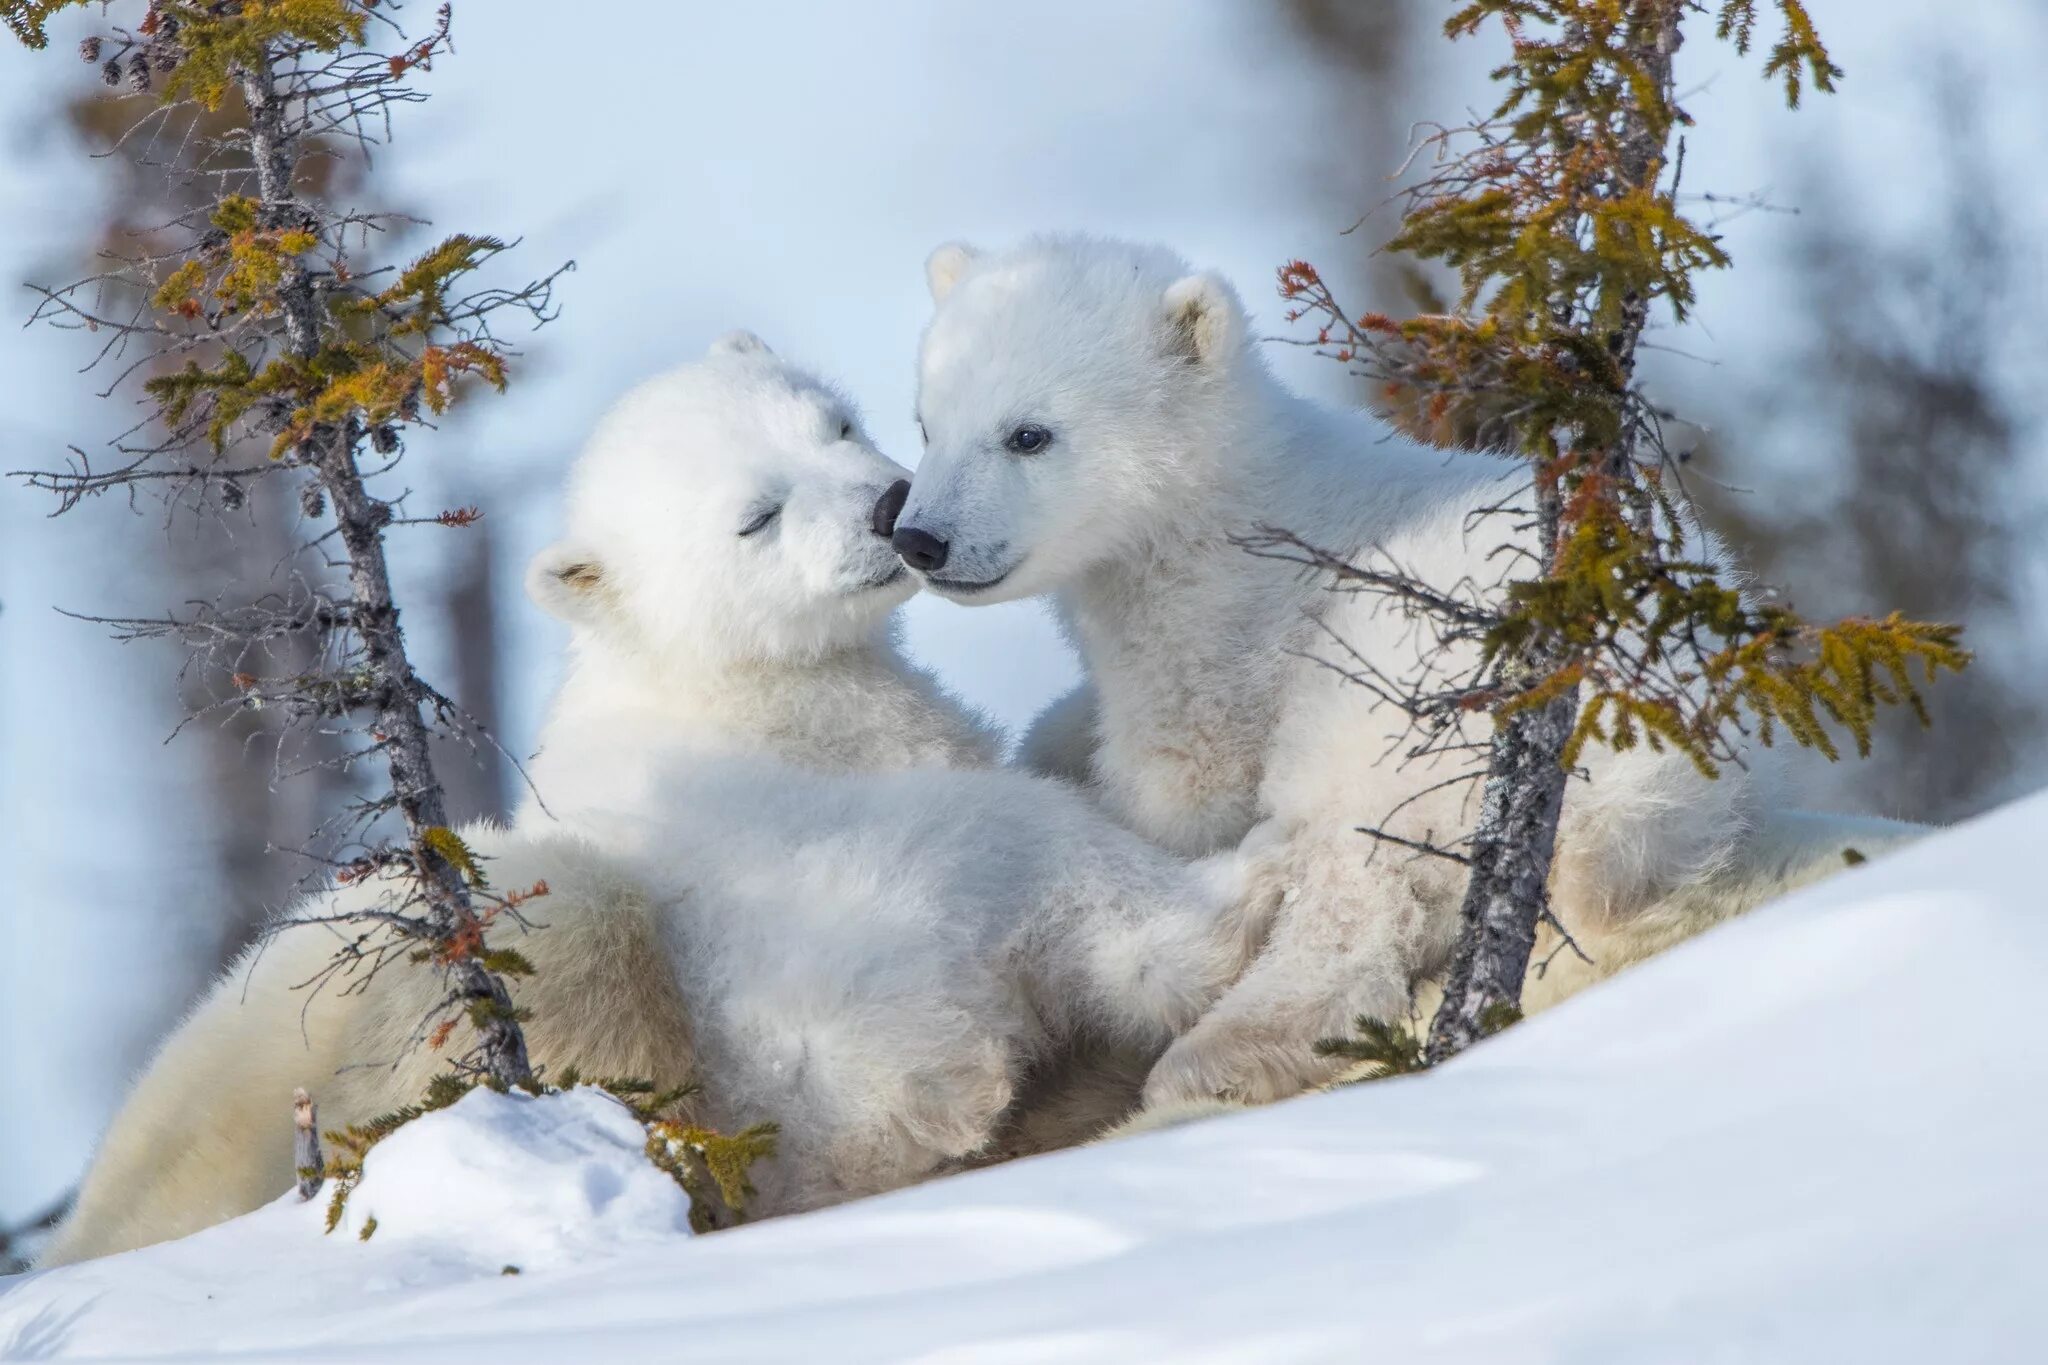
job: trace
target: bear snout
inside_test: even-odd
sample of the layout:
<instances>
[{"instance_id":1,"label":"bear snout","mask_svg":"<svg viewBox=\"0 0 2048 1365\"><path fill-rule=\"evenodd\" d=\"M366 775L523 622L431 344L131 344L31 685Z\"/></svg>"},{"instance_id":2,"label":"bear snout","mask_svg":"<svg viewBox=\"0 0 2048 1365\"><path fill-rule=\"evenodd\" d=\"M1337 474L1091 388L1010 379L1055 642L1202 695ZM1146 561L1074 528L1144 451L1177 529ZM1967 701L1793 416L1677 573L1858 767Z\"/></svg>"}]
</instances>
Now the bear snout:
<instances>
[{"instance_id":1,"label":"bear snout","mask_svg":"<svg viewBox=\"0 0 2048 1365\"><path fill-rule=\"evenodd\" d=\"M897 480L884 491L871 511L871 529L877 537L888 540L894 535L897 520L909 496L910 484L909 480Z\"/></svg>"},{"instance_id":2,"label":"bear snout","mask_svg":"<svg viewBox=\"0 0 2048 1365\"><path fill-rule=\"evenodd\" d=\"M950 546L948 542L920 528L913 526L899 526L894 531L891 541L893 549L912 568L924 573L931 573L943 568L947 561Z\"/></svg>"}]
</instances>

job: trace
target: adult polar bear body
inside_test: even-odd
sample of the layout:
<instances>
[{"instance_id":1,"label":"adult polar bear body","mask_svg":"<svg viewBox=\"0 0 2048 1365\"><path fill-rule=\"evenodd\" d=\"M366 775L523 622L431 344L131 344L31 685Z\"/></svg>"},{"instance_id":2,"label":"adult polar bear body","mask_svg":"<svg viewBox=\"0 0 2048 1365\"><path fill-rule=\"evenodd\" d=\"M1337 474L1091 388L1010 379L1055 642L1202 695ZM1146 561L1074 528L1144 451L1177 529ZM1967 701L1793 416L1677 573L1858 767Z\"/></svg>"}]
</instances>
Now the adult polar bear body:
<instances>
[{"instance_id":1,"label":"adult polar bear body","mask_svg":"<svg viewBox=\"0 0 2048 1365\"><path fill-rule=\"evenodd\" d=\"M515 830L465 830L499 889L550 888L524 909L532 927L498 934L537 968L513 985L538 1065L702 1086L696 1117L726 1130L767 1119L782 1125L781 1152L755 1174L763 1214L808 1208L913 1182L985 1148L1035 1064L1083 1039L1155 1055L1221 993L1248 957L1232 860L1194 867L1107 821L1071 790L1019 774L971 769L992 751L982 727L894 652L890 613L915 588L874 526L874 502L904 472L871 449L837 396L744 335L627 398L585 449L571 491L571 538L542 553L528 579L537 598L573 624L576 663L555 702L535 775L542 786ZM444 1058L418 1046L441 992L434 976L401 962L308 989L356 928L308 923L377 907L398 889L372 879L313 896L232 967L164 1044L119 1112L45 1261L55 1265L175 1237L259 1206L292 1183L289 1096L301 1085L316 1095L325 1127L357 1123L416 1099Z\"/></svg>"},{"instance_id":2,"label":"adult polar bear body","mask_svg":"<svg viewBox=\"0 0 2048 1365\"><path fill-rule=\"evenodd\" d=\"M1052 236L996 256L942 246L927 265L936 308L923 342L918 410L928 447L896 527L895 545L931 589L968 605L1051 593L1088 669L1088 688L1054 705L1027 741L1024 757L1043 772L1085 777L1113 815L1162 845L1190 857L1239 844L1279 915L1266 950L1231 994L1155 1067L1146 1091L1154 1103L1219 1096L1267 1100L1329 1077L1312 1042L1348 1030L1352 1017L1405 1018L1416 984L1442 968L1454 939L1463 875L1451 864L1371 848L1357 826L1374 823L1413 841L1436 839L1470 825L1470 789L1443 786L1454 760L1400 762L1408 718L1317 661L1351 651L1392 679L1412 675L1419 655L1416 625L1376 598L1336 594L1295 567L1250 557L1232 537L1269 525L1343 553L1374 551L1438 587L1499 577L1488 563L1508 518L1474 523L1474 511L1513 498L1522 482L1507 460L1424 449L1357 415L1329 410L1286 391L1258 358L1235 292L1161 248ZM1568 793L1552 900L1604 969L1746 905L1840 857L1840 834L1877 847L1904 833L1887 821L1832 827L1813 845L1786 850L1765 828L1774 799L1768 754L1708 782L1680 755L1641 750L1589 754L1590 779ZM1567 963L1549 994L1589 973Z\"/></svg>"}]
</instances>

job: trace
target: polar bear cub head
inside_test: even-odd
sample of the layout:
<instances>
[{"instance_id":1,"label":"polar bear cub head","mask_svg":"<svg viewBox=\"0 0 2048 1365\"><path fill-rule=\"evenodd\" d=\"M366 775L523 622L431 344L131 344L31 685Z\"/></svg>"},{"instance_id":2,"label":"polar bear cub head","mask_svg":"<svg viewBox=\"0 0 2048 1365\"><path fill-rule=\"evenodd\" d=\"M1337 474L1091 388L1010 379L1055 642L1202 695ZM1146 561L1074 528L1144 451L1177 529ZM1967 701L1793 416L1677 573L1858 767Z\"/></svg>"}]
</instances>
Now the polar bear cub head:
<instances>
[{"instance_id":1,"label":"polar bear cub head","mask_svg":"<svg viewBox=\"0 0 2048 1365\"><path fill-rule=\"evenodd\" d=\"M1228 284L1214 275L1196 273L1166 249L1077 237L1048 237L998 255L955 244L937 249L926 270L937 309L926 331L921 356L919 416L928 446L894 530L896 549L931 588L955 600L979 603L1024 597L1058 588L1098 564L1127 558L1185 515L1209 475L1203 463L1228 449L1244 406L1230 399L1249 362L1245 311Z\"/></svg>"},{"instance_id":2,"label":"polar bear cub head","mask_svg":"<svg viewBox=\"0 0 2048 1365\"><path fill-rule=\"evenodd\" d=\"M909 473L874 449L848 400L820 380L775 356L759 338L741 331L719 340L704 359L649 380L628 394L603 418L571 471L567 537L542 551L527 571L528 592L544 609L614 646L669 665L814 658L868 638L917 587L890 548L877 503Z\"/></svg>"}]
</instances>

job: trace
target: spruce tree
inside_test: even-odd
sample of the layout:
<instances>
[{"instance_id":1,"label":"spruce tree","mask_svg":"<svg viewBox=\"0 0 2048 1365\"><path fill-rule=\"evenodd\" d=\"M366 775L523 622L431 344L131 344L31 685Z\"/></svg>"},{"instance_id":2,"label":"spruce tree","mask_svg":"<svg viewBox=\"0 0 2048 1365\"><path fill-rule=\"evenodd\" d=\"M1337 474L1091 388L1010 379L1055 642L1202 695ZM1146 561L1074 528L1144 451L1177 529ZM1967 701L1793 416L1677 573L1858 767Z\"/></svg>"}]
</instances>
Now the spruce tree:
<instances>
[{"instance_id":1,"label":"spruce tree","mask_svg":"<svg viewBox=\"0 0 2048 1365\"><path fill-rule=\"evenodd\" d=\"M1710 776L1733 760L1745 734L1768 744L1781 736L1836 757L1841 736L1866 753L1879 707L1901 703L1924 716L1920 685L1967 662L1956 627L1891 617L1810 624L1784 602L1732 580L1703 557L1679 456L1665 443L1664 416L1639 388L1635 364L1645 329L1659 310L1681 323L1693 305L1696 275L1730 264L1720 242L1681 208L1685 113L1677 100L1673 62L1690 25L1710 10L1692 0L1468 0L1444 24L1452 40L1497 30L1509 43L1508 59L1491 73L1502 95L1489 117L1430 136L1392 249L1452 268L1463 288L1450 309L1405 320L1347 312L1311 265L1295 261L1279 273L1291 320L1314 319L1316 348L1378 380L1409 430L1462 436L1522 456L1531 470L1527 506L1497 512L1503 542L1512 518L1532 533L1533 551L1489 585L1425 585L1393 565L1352 561L1279 530L1252 544L1257 552L1297 558L1433 624L1439 642L1478 642L1478 668L1450 679L1429 674L1399 699L1425 735L1454 736L1473 711L1491 715L1476 826L1455 856L1470 869L1446 999L1431 1026L1426 1057L1439 1062L1514 1018L1537 929L1551 919L1547 889L1567 780L1586 744L1679 750ZM1715 0L1714 35L1746 55L1768 19L1780 32L1763 66L1792 103L1841 79L1801 0Z\"/></svg>"},{"instance_id":2,"label":"spruce tree","mask_svg":"<svg viewBox=\"0 0 2048 1365\"><path fill-rule=\"evenodd\" d=\"M374 762L385 779L346 812L331 848L339 879L378 887L374 907L348 914L330 977L349 989L402 958L432 967L448 982L442 1009L419 1025L422 1040L442 1047L466 1018L471 1030L457 1066L497 1085L533 1083L523 1035L505 978L526 969L516 952L486 947L485 932L531 892L493 890L478 860L451 828L429 741L437 729L484 741L458 705L426 682L412 665L387 560L386 533L404 524L470 525L470 508L415 518L379 491L415 434L478 383L502 390L513 351L493 330L509 319L545 322L555 276L505 289L475 279L508 245L489 235L454 234L410 261L378 259L396 216L328 203L309 163L322 144L379 142L395 109L424 98L411 79L449 51L449 6L418 37L404 34L392 0L119 0L92 8L133 20L86 39L79 50L105 81L154 96L127 135L141 140L170 125L186 129L193 148L160 164L177 216L87 280L40 292L35 318L90 333L116 389L138 397L144 416L103 458L74 449L68 465L27 476L67 509L92 496L149 494L201 516L239 507L260 481L290 479L313 532L305 551L337 570L256 602L212 604L179 616L114 623L127 635L183 639L233 684L221 707L262 709L303 727L351 739L333 762L348 770ZM0 0L0 18L30 48L44 48L51 18L89 0Z\"/></svg>"}]
</instances>

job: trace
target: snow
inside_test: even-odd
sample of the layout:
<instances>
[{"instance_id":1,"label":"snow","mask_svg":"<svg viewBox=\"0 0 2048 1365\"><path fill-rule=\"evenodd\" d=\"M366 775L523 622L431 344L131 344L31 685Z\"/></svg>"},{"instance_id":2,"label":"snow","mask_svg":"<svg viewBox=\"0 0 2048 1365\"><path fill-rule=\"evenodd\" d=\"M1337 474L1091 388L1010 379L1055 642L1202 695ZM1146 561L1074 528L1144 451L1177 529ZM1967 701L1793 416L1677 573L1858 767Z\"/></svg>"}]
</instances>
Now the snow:
<instances>
[{"instance_id":1,"label":"snow","mask_svg":"<svg viewBox=\"0 0 2048 1365\"><path fill-rule=\"evenodd\" d=\"M396 1250L407 1260L419 1253L497 1274L509 1263L524 1269L573 1264L578 1258L634 1242L688 1233L689 1200L682 1190L644 1156L647 1132L619 1102L600 1090L584 1088L541 1098L476 1090L448 1110L399 1129L371 1152L362 1183L348 1198L338 1232L359 1237L368 1220L376 1219L372 1239L381 1253ZM261 1216L296 1217L305 1207L289 1196Z\"/></svg>"},{"instance_id":2,"label":"snow","mask_svg":"<svg viewBox=\"0 0 2048 1365\"><path fill-rule=\"evenodd\" d=\"M314 1320L327 1313L344 1325L352 1313L507 1274L561 1269L688 1237L688 1196L644 1156L646 1132L620 1103L602 1091L586 1088L539 1098L474 1091L452 1107L401 1128L373 1149L334 1233L324 1233L332 1186L308 1203L289 1192L256 1213L144 1253L29 1281L29 1293L0 1297L9 1326L0 1329L0 1359L40 1358L62 1342L65 1354L81 1347L53 1330L81 1283L103 1288L126 1328L102 1347L122 1354L163 1347L154 1325L180 1324L171 1336L186 1348L258 1345L278 1321ZM35 1302L34 1289L47 1282L57 1296L17 1319L15 1301ZM249 1314L242 1330L222 1335L215 1314Z\"/></svg>"},{"instance_id":3,"label":"snow","mask_svg":"<svg viewBox=\"0 0 2048 1365\"><path fill-rule=\"evenodd\" d=\"M587 1090L542 1102L477 1094L376 1148L350 1217L378 1216L375 1237L320 1236L320 1204L280 1203L182 1242L0 1284L0 1358L427 1360L445 1355L509 1362L624 1358L961 1362L1126 1361L1954 1361L2035 1359L2038 1286L2048 1279L2048 1172L2038 1142L2048 1111L2048 1052L2039 1045L2037 985L2048 963L2033 854L2048 824L2044 794L1843 876L1676 950L1436 1071L962 1176L835 1210L693 1239L674 1186L637 1163L634 1124L606 1098Z\"/></svg>"}]
</instances>

